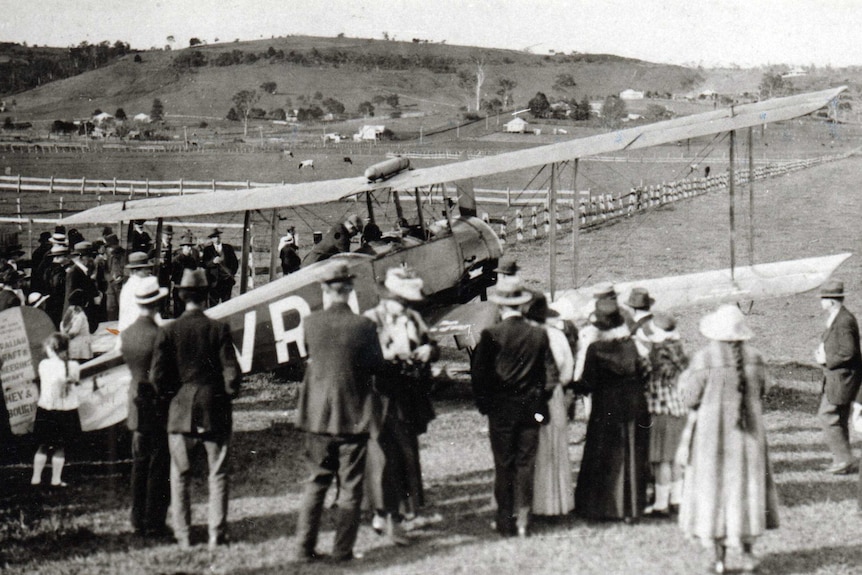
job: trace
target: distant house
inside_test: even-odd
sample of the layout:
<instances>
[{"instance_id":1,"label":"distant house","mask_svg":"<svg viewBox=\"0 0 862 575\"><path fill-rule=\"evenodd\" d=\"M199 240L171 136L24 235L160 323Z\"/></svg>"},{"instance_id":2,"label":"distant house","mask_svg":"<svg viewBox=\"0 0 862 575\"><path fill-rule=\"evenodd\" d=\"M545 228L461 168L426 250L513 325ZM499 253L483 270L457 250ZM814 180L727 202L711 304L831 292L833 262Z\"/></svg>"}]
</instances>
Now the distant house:
<instances>
[{"instance_id":1,"label":"distant house","mask_svg":"<svg viewBox=\"0 0 862 575\"><path fill-rule=\"evenodd\" d=\"M100 112L102 113L97 114L92 117L92 121L97 125L99 125L105 122L114 118L111 114L104 112Z\"/></svg>"},{"instance_id":2,"label":"distant house","mask_svg":"<svg viewBox=\"0 0 862 575\"><path fill-rule=\"evenodd\" d=\"M150 123L151 121L151 116L145 113L138 113L133 117L133 121L141 123Z\"/></svg>"},{"instance_id":3,"label":"distant house","mask_svg":"<svg viewBox=\"0 0 862 575\"><path fill-rule=\"evenodd\" d=\"M602 117L603 101L591 101L589 103L590 111L590 115L594 117Z\"/></svg>"},{"instance_id":4,"label":"distant house","mask_svg":"<svg viewBox=\"0 0 862 575\"><path fill-rule=\"evenodd\" d=\"M644 99L645 93L642 91L638 91L631 89L627 89L619 93L620 99L625 100L639 100Z\"/></svg>"},{"instance_id":5,"label":"distant house","mask_svg":"<svg viewBox=\"0 0 862 575\"><path fill-rule=\"evenodd\" d=\"M331 142L338 143L345 139L341 134L337 133L326 133L323 137L324 142Z\"/></svg>"},{"instance_id":6,"label":"distant house","mask_svg":"<svg viewBox=\"0 0 862 575\"><path fill-rule=\"evenodd\" d=\"M364 125L359 129L358 133L353 135L353 139L356 141L375 141L379 139L385 130L385 126L381 125Z\"/></svg>"},{"instance_id":7,"label":"distant house","mask_svg":"<svg viewBox=\"0 0 862 575\"><path fill-rule=\"evenodd\" d=\"M505 132L510 133L525 133L527 128L528 123L523 119L519 117L515 117L514 119L504 124L504 128Z\"/></svg>"}]
</instances>

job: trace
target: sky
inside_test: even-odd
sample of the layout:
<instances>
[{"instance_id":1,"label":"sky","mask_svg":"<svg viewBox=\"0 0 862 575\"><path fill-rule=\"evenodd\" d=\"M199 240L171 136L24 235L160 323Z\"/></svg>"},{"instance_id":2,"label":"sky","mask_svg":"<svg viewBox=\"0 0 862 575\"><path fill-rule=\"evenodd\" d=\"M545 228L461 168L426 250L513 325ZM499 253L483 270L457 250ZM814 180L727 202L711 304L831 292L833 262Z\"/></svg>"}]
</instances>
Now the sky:
<instances>
[{"instance_id":1,"label":"sky","mask_svg":"<svg viewBox=\"0 0 862 575\"><path fill-rule=\"evenodd\" d=\"M360 37L382 39L384 34L397 40L423 39L453 44L525 50L544 55L551 51L607 53L661 63L748 67L771 64L831 66L862 65L862 0L35 0L0 0L0 41L59 46L122 40L141 50L170 44L173 49L185 48L192 37L211 43L295 35Z\"/></svg>"}]
</instances>

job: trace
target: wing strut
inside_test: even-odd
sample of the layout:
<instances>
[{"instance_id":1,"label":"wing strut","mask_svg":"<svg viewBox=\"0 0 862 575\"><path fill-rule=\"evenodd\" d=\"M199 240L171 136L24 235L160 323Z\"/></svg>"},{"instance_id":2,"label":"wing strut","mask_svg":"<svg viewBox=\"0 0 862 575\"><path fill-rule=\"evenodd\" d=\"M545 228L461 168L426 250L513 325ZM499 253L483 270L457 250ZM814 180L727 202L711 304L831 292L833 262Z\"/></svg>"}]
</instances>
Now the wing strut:
<instances>
[{"instance_id":1,"label":"wing strut","mask_svg":"<svg viewBox=\"0 0 862 575\"><path fill-rule=\"evenodd\" d=\"M280 254L278 252L278 246L279 238L277 237L278 209L273 209L271 213L270 234L270 260L269 281L273 281L276 277L277 258Z\"/></svg>"},{"instance_id":2,"label":"wing strut","mask_svg":"<svg viewBox=\"0 0 862 575\"><path fill-rule=\"evenodd\" d=\"M755 211L754 180L754 172L755 168L754 164L753 145L753 127L748 127L748 156L749 184L749 265L755 265L755 232L754 215Z\"/></svg>"},{"instance_id":3,"label":"wing strut","mask_svg":"<svg viewBox=\"0 0 862 575\"><path fill-rule=\"evenodd\" d=\"M730 142L729 157L729 228L730 250L730 266L731 280L734 280L735 268L735 216L734 212L735 190L735 182L736 178L735 169L735 149L736 131L731 129L729 141Z\"/></svg>"},{"instance_id":4,"label":"wing strut","mask_svg":"<svg viewBox=\"0 0 862 575\"><path fill-rule=\"evenodd\" d=\"M556 258L557 236L556 224L557 220L557 207L556 203L557 187L557 163L552 161L551 166L550 184L548 198L548 207L550 219L549 240L550 240L549 261L549 268L550 280L549 284L550 300L553 301L556 289Z\"/></svg>"},{"instance_id":5,"label":"wing strut","mask_svg":"<svg viewBox=\"0 0 862 575\"><path fill-rule=\"evenodd\" d=\"M578 275L580 243L579 238L580 211L578 187L577 186L579 162L579 158L575 158L573 162L573 180L572 187L573 191L572 206L573 228L572 243L573 261L572 265L573 277L573 286L577 288L579 279Z\"/></svg>"},{"instance_id":6,"label":"wing strut","mask_svg":"<svg viewBox=\"0 0 862 575\"><path fill-rule=\"evenodd\" d=\"M248 289L249 271L248 267L250 251L250 222L251 210L245 210L244 212L241 263L240 294L244 294Z\"/></svg>"}]
</instances>

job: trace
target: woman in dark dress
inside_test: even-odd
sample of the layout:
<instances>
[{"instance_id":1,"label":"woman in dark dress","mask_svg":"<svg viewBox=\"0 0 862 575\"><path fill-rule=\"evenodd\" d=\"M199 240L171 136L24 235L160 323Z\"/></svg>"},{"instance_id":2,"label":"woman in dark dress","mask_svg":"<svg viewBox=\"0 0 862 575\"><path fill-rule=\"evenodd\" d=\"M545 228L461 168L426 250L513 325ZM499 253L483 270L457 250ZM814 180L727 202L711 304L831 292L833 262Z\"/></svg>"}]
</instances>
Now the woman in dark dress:
<instances>
[{"instance_id":1,"label":"woman in dark dress","mask_svg":"<svg viewBox=\"0 0 862 575\"><path fill-rule=\"evenodd\" d=\"M587 349L582 378L575 386L576 392L592 394L592 408L588 424L584 452L575 493L575 512L584 517L594 519L623 519L630 523L642 515L646 501L647 458L649 443L649 417L645 394L649 370L649 362L640 356L621 315L615 299L598 300L591 322L598 330L598 337Z\"/></svg>"}]
</instances>

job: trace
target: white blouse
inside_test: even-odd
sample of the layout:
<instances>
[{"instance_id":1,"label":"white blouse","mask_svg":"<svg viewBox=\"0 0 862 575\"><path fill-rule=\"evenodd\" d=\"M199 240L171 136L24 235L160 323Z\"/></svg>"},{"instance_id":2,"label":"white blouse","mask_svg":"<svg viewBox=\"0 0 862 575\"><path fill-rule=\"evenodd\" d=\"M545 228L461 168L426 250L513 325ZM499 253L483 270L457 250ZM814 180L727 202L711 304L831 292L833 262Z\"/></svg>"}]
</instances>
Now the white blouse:
<instances>
[{"instance_id":1,"label":"white blouse","mask_svg":"<svg viewBox=\"0 0 862 575\"><path fill-rule=\"evenodd\" d=\"M41 361L38 367L40 382L40 394L38 402L38 406L46 410L65 411L77 409L79 405L76 385L67 385L67 381L74 382L80 382L80 364L72 359L66 362L58 358L46 358ZM66 370L68 365L68 375Z\"/></svg>"}]
</instances>

